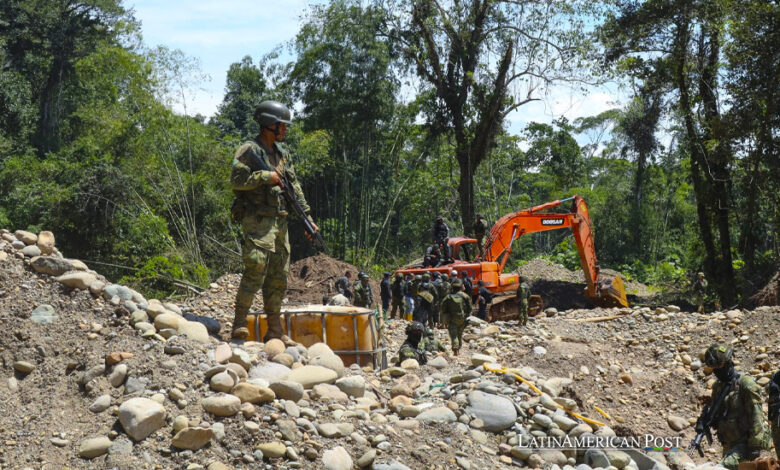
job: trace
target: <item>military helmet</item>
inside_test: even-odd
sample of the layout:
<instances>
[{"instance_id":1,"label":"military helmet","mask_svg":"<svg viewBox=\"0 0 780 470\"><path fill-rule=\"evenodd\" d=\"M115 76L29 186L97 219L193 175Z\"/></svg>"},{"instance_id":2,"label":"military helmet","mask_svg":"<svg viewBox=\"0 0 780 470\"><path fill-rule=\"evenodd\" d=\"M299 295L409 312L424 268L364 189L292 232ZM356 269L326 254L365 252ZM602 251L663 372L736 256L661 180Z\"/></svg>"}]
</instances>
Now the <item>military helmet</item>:
<instances>
[{"instance_id":1,"label":"military helmet","mask_svg":"<svg viewBox=\"0 0 780 470\"><path fill-rule=\"evenodd\" d=\"M421 336L425 333L425 328L422 323L421 323L417 321L413 321L412 323L407 326L405 331L407 335L416 334Z\"/></svg>"},{"instance_id":2,"label":"military helmet","mask_svg":"<svg viewBox=\"0 0 780 470\"><path fill-rule=\"evenodd\" d=\"M396 273L395 277L398 279L403 279L403 274L399 272L397 273Z\"/></svg>"},{"instance_id":3,"label":"military helmet","mask_svg":"<svg viewBox=\"0 0 780 470\"><path fill-rule=\"evenodd\" d=\"M423 274L422 275L422 280L425 282L429 281L431 278L430 274L427 272Z\"/></svg>"},{"instance_id":4,"label":"military helmet","mask_svg":"<svg viewBox=\"0 0 780 470\"><path fill-rule=\"evenodd\" d=\"M291 112L287 107L278 101L267 100L260 103L255 109L253 117L256 122L262 127L268 127L278 123L291 124Z\"/></svg>"},{"instance_id":5,"label":"military helmet","mask_svg":"<svg viewBox=\"0 0 780 470\"><path fill-rule=\"evenodd\" d=\"M452 270L450 274L451 277L457 277L458 274L456 270Z\"/></svg>"},{"instance_id":6,"label":"military helmet","mask_svg":"<svg viewBox=\"0 0 780 470\"><path fill-rule=\"evenodd\" d=\"M452 281L451 286L451 287L460 289L463 286L462 281L458 278L456 278Z\"/></svg>"},{"instance_id":7,"label":"military helmet","mask_svg":"<svg viewBox=\"0 0 780 470\"><path fill-rule=\"evenodd\" d=\"M724 366L727 362L731 360L733 355L733 348L729 345L719 343L715 343L708 348L704 356L704 361L707 366L714 369Z\"/></svg>"},{"instance_id":8,"label":"military helmet","mask_svg":"<svg viewBox=\"0 0 780 470\"><path fill-rule=\"evenodd\" d=\"M358 278L361 280L368 280L369 278L368 274L364 272L361 271L358 275Z\"/></svg>"},{"instance_id":9,"label":"military helmet","mask_svg":"<svg viewBox=\"0 0 780 470\"><path fill-rule=\"evenodd\" d=\"M422 281L422 276L418 274L414 276L414 280L417 281Z\"/></svg>"}]
</instances>

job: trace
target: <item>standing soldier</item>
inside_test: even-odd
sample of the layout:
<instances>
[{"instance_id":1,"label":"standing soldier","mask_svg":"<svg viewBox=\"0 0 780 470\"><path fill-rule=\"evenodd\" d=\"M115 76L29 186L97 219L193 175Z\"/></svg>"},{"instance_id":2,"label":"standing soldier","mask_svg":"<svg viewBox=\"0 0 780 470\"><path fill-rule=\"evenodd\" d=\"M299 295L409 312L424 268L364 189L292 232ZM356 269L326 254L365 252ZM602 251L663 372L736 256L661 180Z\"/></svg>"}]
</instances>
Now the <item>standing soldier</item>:
<instances>
[{"instance_id":1,"label":"standing soldier","mask_svg":"<svg viewBox=\"0 0 780 470\"><path fill-rule=\"evenodd\" d=\"M443 297L441 289L442 287L442 278L439 272L433 272L432 275L433 279L431 283L431 291L434 297L433 306L431 316L431 324L437 326L439 322L439 314L440 304Z\"/></svg>"},{"instance_id":2,"label":"standing soldier","mask_svg":"<svg viewBox=\"0 0 780 470\"><path fill-rule=\"evenodd\" d=\"M433 295L430 291L430 284L427 282L423 282L420 286L416 297L415 298L415 308L413 314L413 321L419 322L424 326L429 322L432 316L433 301L434 301Z\"/></svg>"},{"instance_id":3,"label":"standing soldier","mask_svg":"<svg viewBox=\"0 0 780 470\"><path fill-rule=\"evenodd\" d=\"M449 229L447 225L443 222L443 218L440 214L436 220L433 227L433 239L434 243L441 246L449 236Z\"/></svg>"},{"instance_id":4,"label":"standing soldier","mask_svg":"<svg viewBox=\"0 0 780 470\"><path fill-rule=\"evenodd\" d=\"M409 317L412 315L414 306L414 300L413 291L414 287L413 276L409 273L407 273L404 285L405 313L406 319L409 320Z\"/></svg>"},{"instance_id":5,"label":"standing soldier","mask_svg":"<svg viewBox=\"0 0 780 470\"><path fill-rule=\"evenodd\" d=\"M481 215L477 213L476 219L473 225L473 231L476 239L477 239L480 256L482 256L483 244L484 237L486 233L487 228L485 223Z\"/></svg>"},{"instance_id":6,"label":"standing soldier","mask_svg":"<svg viewBox=\"0 0 780 470\"><path fill-rule=\"evenodd\" d=\"M527 282L527 277L520 275L519 280L520 282L516 293L518 308L518 319L519 325L524 326L526 325L528 320L530 294L530 287Z\"/></svg>"},{"instance_id":7,"label":"standing soldier","mask_svg":"<svg viewBox=\"0 0 780 470\"><path fill-rule=\"evenodd\" d=\"M392 295L390 283L390 278L391 274L388 272L383 272L383 279L380 283L380 297L382 304L382 312L384 313L388 312Z\"/></svg>"},{"instance_id":8,"label":"standing soldier","mask_svg":"<svg viewBox=\"0 0 780 470\"><path fill-rule=\"evenodd\" d=\"M462 284L460 279L455 278L451 284L451 293L444 298L441 305L441 319L448 331L450 338L453 353L456 357L462 345L462 336L466 323L466 319L471 311L471 305L470 298L462 289Z\"/></svg>"},{"instance_id":9,"label":"standing soldier","mask_svg":"<svg viewBox=\"0 0 780 470\"><path fill-rule=\"evenodd\" d=\"M447 272L441 273L440 277L439 296L440 301L439 306L443 300L450 292L450 281Z\"/></svg>"},{"instance_id":10,"label":"standing soldier","mask_svg":"<svg viewBox=\"0 0 780 470\"><path fill-rule=\"evenodd\" d=\"M695 280L693 285L693 289L698 307L697 313L705 313L704 304L704 299L708 283L703 272L699 272L697 275L697 279Z\"/></svg>"},{"instance_id":11,"label":"standing soldier","mask_svg":"<svg viewBox=\"0 0 780 470\"><path fill-rule=\"evenodd\" d=\"M231 210L233 218L241 223L243 236L242 255L244 269L236 297L231 337L238 339L248 339L247 317L256 293L262 288L264 311L267 317L268 329L262 341L283 337L280 315L282 300L286 291L290 248L288 237L287 218L288 212L284 201L282 176L286 176L297 199L310 221L309 208L295 174L289 154L280 143L284 141L291 118L290 110L278 101L262 101L255 110L254 119L260 126L259 135L239 147L233 160L230 183L236 199ZM261 170L255 167L258 158L275 171ZM319 230L312 221L315 231Z\"/></svg>"},{"instance_id":12,"label":"standing soldier","mask_svg":"<svg viewBox=\"0 0 780 470\"><path fill-rule=\"evenodd\" d=\"M450 252L448 243L449 233L449 228L443 221L443 217L438 215L433 227L433 240L435 244L439 246L441 262L444 263L450 262Z\"/></svg>"},{"instance_id":13,"label":"standing soldier","mask_svg":"<svg viewBox=\"0 0 780 470\"><path fill-rule=\"evenodd\" d=\"M484 281L479 281L478 284L479 288L477 293L478 297L477 301L479 307L477 316L482 320L486 320L486 312L487 308L492 302L493 295L485 286Z\"/></svg>"},{"instance_id":14,"label":"standing soldier","mask_svg":"<svg viewBox=\"0 0 780 470\"><path fill-rule=\"evenodd\" d=\"M358 281L354 287L354 294L353 305L358 307L371 308L373 301L373 296L369 282L369 277L367 273L361 271L358 276Z\"/></svg>"},{"instance_id":15,"label":"standing soldier","mask_svg":"<svg viewBox=\"0 0 780 470\"><path fill-rule=\"evenodd\" d=\"M391 318L395 318L395 312L399 311L399 318L403 319L405 312L403 297L404 297L404 284L403 275L400 273L396 273L395 278L391 286L391 308L389 316Z\"/></svg>"},{"instance_id":16,"label":"standing soldier","mask_svg":"<svg viewBox=\"0 0 780 470\"><path fill-rule=\"evenodd\" d=\"M353 294L351 288L351 276L352 276L350 271L346 271L344 275L336 280L335 285L336 291L347 298L352 299Z\"/></svg>"},{"instance_id":17,"label":"standing soldier","mask_svg":"<svg viewBox=\"0 0 780 470\"><path fill-rule=\"evenodd\" d=\"M769 450L769 438L762 406L761 389L750 375L741 375L736 371L732 360L733 350L730 345L714 344L707 349L704 358L705 365L712 370L717 379L712 388L712 400L717 400L721 393L726 393L716 422L711 425L715 428L723 449L720 464L731 470L737 470L740 462L751 461L759 456L761 450ZM700 432L698 422L696 432Z\"/></svg>"},{"instance_id":18,"label":"standing soldier","mask_svg":"<svg viewBox=\"0 0 780 470\"><path fill-rule=\"evenodd\" d=\"M474 297L473 286L471 279L467 276L466 271L461 271L459 275L464 290L470 299Z\"/></svg>"},{"instance_id":19,"label":"standing soldier","mask_svg":"<svg viewBox=\"0 0 780 470\"><path fill-rule=\"evenodd\" d=\"M770 382L767 387L769 396L768 405L771 432L777 458L780 459L780 370L779 370L773 374Z\"/></svg>"}]
</instances>

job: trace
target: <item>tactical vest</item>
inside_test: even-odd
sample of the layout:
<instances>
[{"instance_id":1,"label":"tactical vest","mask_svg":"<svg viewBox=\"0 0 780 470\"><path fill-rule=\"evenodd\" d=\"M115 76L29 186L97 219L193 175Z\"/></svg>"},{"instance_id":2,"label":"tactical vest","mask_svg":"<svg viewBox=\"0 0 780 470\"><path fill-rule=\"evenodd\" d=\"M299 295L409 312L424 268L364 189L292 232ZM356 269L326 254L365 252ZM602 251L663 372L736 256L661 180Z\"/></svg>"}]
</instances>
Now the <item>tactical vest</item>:
<instances>
[{"instance_id":1,"label":"tactical vest","mask_svg":"<svg viewBox=\"0 0 780 470\"><path fill-rule=\"evenodd\" d=\"M248 215L270 217L286 217L288 213L284 201L282 190L279 186L264 184L250 190L234 190L235 199L231 211L234 218L240 221ZM233 163L233 172L245 170L239 165L248 166L250 173L261 169L253 167L249 153L253 153L274 168L268 153L254 139L244 143L239 149ZM286 162L289 160L286 151L276 144L274 149L280 158L275 168L278 174L284 174Z\"/></svg>"}]
</instances>

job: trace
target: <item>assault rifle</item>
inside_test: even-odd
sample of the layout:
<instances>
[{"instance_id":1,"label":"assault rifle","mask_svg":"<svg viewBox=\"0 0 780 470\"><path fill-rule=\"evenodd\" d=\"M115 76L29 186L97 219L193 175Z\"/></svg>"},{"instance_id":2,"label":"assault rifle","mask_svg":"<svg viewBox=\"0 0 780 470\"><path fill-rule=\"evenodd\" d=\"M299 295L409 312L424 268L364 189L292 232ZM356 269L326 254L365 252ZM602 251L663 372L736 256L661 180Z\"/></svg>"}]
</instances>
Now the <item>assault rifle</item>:
<instances>
[{"instance_id":1,"label":"assault rifle","mask_svg":"<svg viewBox=\"0 0 780 470\"><path fill-rule=\"evenodd\" d=\"M286 174L278 172L253 152L247 152L250 159L250 166L253 171L262 170L276 172L282 182L281 189L287 206L303 221L305 230L312 244L320 251L328 254L329 250L322 236L315 228L313 224L309 219L296 197L292 185L290 184Z\"/></svg>"},{"instance_id":2,"label":"assault rifle","mask_svg":"<svg viewBox=\"0 0 780 470\"><path fill-rule=\"evenodd\" d=\"M723 403L726 397L730 392L734 384L739 377L739 374L735 372L731 380L726 384L721 392L710 405L703 410L701 415L697 421L695 428L697 435L689 446L689 456L693 456L694 450L698 451L699 455L703 457L704 453L701 447L701 440L706 436L709 444L711 445L713 440L711 432L711 428L717 425L718 421L723 415Z\"/></svg>"}]
</instances>

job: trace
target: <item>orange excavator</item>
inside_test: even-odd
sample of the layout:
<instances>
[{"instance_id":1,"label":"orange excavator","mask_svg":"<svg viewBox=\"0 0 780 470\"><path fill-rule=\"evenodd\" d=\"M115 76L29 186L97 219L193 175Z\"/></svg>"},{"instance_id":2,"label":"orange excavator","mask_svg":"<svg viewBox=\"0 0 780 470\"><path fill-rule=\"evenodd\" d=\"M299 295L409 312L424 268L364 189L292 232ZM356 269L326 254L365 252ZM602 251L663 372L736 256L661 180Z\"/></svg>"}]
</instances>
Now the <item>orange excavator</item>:
<instances>
[{"instance_id":1,"label":"orange excavator","mask_svg":"<svg viewBox=\"0 0 780 470\"><path fill-rule=\"evenodd\" d=\"M597 261L591 221L586 203L580 195L553 201L505 215L495 223L480 251L476 239L464 237L453 237L448 240L451 262L434 267L411 266L397 271L403 274L448 273L454 270L465 275L473 280L476 294L477 281L483 281L486 288L495 295L488 316L489 321L512 319L517 315L515 295L520 277L517 272L502 273L512 251L512 243L521 236L537 232L567 228L571 228L575 239L586 282L584 295L596 305L604 307L627 307L628 303L622 279L602 276ZM570 211L561 213L542 212L571 201L572 205ZM533 296L531 303L531 314L542 309L541 298Z\"/></svg>"}]
</instances>

